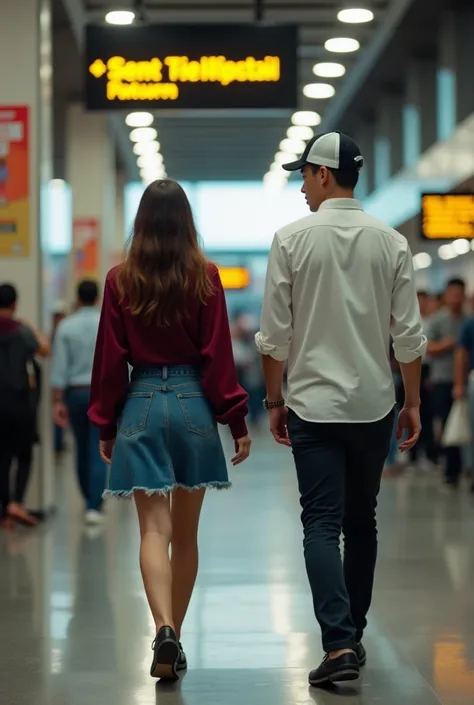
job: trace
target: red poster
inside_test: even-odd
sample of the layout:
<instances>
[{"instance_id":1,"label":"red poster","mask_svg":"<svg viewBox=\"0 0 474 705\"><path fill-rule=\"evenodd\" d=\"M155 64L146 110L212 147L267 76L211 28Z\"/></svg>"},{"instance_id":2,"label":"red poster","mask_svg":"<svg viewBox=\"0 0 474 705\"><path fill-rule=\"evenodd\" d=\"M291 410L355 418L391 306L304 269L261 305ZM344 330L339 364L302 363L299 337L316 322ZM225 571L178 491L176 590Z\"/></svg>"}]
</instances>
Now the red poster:
<instances>
[{"instance_id":1,"label":"red poster","mask_svg":"<svg viewBox=\"0 0 474 705\"><path fill-rule=\"evenodd\" d=\"M0 106L0 257L28 257L30 253L30 224L29 179L29 107L5 106Z\"/></svg>"},{"instance_id":2,"label":"red poster","mask_svg":"<svg viewBox=\"0 0 474 705\"><path fill-rule=\"evenodd\" d=\"M98 279L99 275L99 220L95 218L75 218L73 222L73 240L74 262L74 276L76 282L85 278Z\"/></svg>"}]
</instances>

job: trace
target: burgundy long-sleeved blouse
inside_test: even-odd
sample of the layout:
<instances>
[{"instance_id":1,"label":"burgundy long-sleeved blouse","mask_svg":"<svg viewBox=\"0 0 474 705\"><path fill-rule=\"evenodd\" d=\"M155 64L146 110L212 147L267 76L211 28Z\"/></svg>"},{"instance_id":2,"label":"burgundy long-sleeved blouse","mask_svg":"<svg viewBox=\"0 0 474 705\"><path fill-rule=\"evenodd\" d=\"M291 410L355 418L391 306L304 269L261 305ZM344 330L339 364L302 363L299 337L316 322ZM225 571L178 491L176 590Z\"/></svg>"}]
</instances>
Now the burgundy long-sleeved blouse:
<instances>
[{"instance_id":1,"label":"burgundy long-sleeved blouse","mask_svg":"<svg viewBox=\"0 0 474 705\"><path fill-rule=\"evenodd\" d=\"M117 422L127 395L129 384L129 364L133 366L168 365L192 365L201 368L203 392L211 405L219 423L228 425L235 440L247 434L246 421L248 395L238 382L234 363L225 296L216 265L209 264L209 273L215 290L205 305L190 295L187 306L187 314L181 322L162 327L145 324L141 317L132 315L126 300L120 303L116 285L117 266L107 276L94 361L89 412L90 421L100 428L101 440L107 440L116 437Z\"/></svg>"}]
</instances>

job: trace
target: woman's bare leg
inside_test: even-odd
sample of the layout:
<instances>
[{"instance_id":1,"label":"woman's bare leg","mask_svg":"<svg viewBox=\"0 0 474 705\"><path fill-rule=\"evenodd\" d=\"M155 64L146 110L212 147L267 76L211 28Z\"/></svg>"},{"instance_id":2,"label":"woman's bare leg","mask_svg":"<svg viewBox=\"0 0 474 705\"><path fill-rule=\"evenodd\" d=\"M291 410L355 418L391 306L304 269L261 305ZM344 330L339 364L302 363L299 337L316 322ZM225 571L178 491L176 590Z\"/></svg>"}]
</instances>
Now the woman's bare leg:
<instances>
[{"instance_id":1,"label":"woman's bare leg","mask_svg":"<svg viewBox=\"0 0 474 705\"><path fill-rule=\"evenodd\" d=\"M201 510L205 494L205 488L189 492L178 488L173 494L171 507L172 523L172 556L171 560L172 572L172 600L174 624L176 635L180 638L182 625L190 602L198 570L198 529Z\"/></svg>"},{"instance_id":2,"label":"woman's bare leg","mask_svg":"<svg viewBox=\"0 0 474 705\"><path fill-rule=\"evenodd\" d=\"M140 566L146 594L155 623L157 634L164 625L174 628L171 596L172 584L172 576L169 555L169 550L172 534L172 528L169 495L164 496L159 494L147 496L145 492L136 491L134 495L139 519L141 539L140 554Z\"/></svg>"}]
</instances>

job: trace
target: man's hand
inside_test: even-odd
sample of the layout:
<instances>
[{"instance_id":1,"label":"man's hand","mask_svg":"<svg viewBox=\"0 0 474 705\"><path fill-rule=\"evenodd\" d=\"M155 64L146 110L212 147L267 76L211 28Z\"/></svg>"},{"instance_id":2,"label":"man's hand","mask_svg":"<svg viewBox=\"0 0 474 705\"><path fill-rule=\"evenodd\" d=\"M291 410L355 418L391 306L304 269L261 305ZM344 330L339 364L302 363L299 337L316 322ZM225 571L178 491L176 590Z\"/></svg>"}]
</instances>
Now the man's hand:
<instances>
[{"instance_id":1,"label":"man's hand","mask_svg":"<svg viewBox=\"0 0 474 705\"><path fill-rule=\"evenodd\" d=\"M400 450L403 452L408 450L415 446L419 438L421 431L420 411L418 406L416 407L405 407L400 411L398 419L398 424L396 436L397 440L401 440L405 430L407 433L408 437L404 442L400 444Z\"/></svg>"},{"instance_id":2,"label":"man's hand","mask_svg":"<svg viewBox=\"0 0 474 705\"><path fill-rule=\"evenodd\" d=\"M246 460L250 456L251 441L248 435L235 441L235 446L236 456L232 458L232 465L235 466L240 464Z\"/></svg>"},{"instance_id":3,"label":"man's hand","mask_svg":"<svg viewBox=\"0 0 474 705\"><path fill-rule=\"evenodd\" d=\"M452 396L454 400L459 400L464 398L465 396L466 391L464 385L454 385L453 388L452 392Z\"/></svg>"},{"instance_id":4,"label":"man's hand","mask_svg":"<svg viewBox=\"0 0 474 705\"><path fill-rule=\"evenodd\" d=\"M68 410L66 406L63 402L55 402L53 408L53 415L54 423L58 426L62 428L66 428L68 426L69 420Z\"/></svg>"},{"instance_id":5,"label":"man's hand","mask_svg":"<svg viewBox=\"0 0 474 705\"><path fill-rule=\"evenodd\" d=\"M287 423L288 421L288 410L286 406L281 406L272 409L268 412L270 419L270 430L276 442L287 447L292 446L288 435Z\"/></svg>"},{"instance_id":6,"label":"man's hand","mask_svg":"<svg viewBox=\"0 0 474 705\"><path fill-rule=\"evenodd\" d=\"M113 450L115 443L115 438L108 440L100 440L99 445L101 459L107 464L110 465L112 461Z\"/></svg>"}]
</instances>

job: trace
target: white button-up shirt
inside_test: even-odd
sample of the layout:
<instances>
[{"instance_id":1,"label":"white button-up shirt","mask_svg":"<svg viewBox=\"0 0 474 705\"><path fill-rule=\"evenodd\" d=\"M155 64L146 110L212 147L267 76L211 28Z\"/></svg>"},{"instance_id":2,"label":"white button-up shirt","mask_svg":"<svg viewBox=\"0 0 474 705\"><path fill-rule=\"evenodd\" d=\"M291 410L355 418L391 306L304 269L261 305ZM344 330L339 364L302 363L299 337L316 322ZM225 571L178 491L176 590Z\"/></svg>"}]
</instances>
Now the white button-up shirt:
<instances>
[{"instance_id":1,"label":"white button-up shirt","mask_svg":"<svg viewBox=\"0 0 474 705\"><path fill-rule=\"evenodd\" d=\"M390 335L393 339L395 356L398 361L408 363L423 355L427 344L423 331L416 291L412 258L406 238L364 212L359 201L352 199L331 199L324 202L318 211L281 229L276 233L269 256L260 333L255 336L259 352L280 361L288 361L288 406L302 419L313 422L371 422L384 418L394 406L395 396L389 357Z\"/></svg>"}]
</instances>

